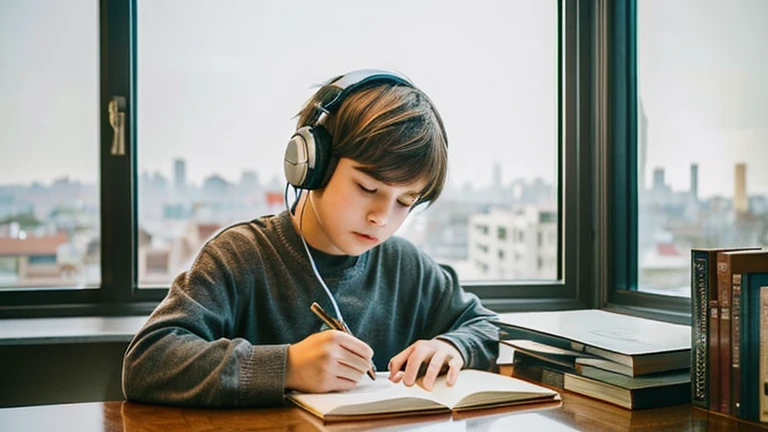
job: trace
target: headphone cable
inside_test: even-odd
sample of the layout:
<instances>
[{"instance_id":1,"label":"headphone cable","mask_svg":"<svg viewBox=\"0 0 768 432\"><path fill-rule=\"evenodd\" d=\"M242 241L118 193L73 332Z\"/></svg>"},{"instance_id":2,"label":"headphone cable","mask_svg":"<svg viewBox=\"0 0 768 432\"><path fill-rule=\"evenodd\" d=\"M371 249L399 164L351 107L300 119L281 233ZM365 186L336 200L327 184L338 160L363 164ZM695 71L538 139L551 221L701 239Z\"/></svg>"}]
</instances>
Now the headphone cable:
<instances>
[{"instance_id":1,"label":"headphone cable","mask_svg":"<svg viewBox=\"0 0 768 432\"><path fill-rule=\"evenodd\" d=\"M319 273L316 265L304 236L303 231L303 218L304 210L306 206L306 201L301 209L299 216L299 232L302 243L310 262L314 275L321 285L328 297L332 305L337 318L345 326L347 326L343 318L336 300ZM288 195L289 183L286 183L286 186L284 196L284 202L289 213L294 214L288 206ZM297 205L303 191L304 190L294 187L294 192L296 193L295 202ZM311 191L307 191L308 195ZM309 194L306 198L309 199Z\"/></svg>"}]
</instances>

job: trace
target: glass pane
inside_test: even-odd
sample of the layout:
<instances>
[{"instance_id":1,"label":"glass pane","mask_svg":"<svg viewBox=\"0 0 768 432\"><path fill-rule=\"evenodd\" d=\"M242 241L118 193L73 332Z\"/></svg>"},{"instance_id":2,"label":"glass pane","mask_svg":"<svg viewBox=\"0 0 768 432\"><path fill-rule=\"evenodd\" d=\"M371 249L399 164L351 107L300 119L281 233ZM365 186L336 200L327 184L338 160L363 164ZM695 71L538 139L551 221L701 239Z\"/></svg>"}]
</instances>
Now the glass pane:
<instances>
[{"instance_id":1,"label":"glass pane","mask_svg":"<svg viewBox=\"0 0 768 432\"><path fill-rule=\"evenodd\" d=\"M99 103L99 2L95 0L60 1L54 0L25 1L0 0L0 147L0 289L54 287L81 288L98 286L100 282Z\"/></svg>"},{"instance_id":2,"label":"glass pane","mask_svg":"<svg viewBox=\"0 0 768 432\"><path fill-rule=\"evenodd\" d=\"M439 1L239 1L219 2L181 0L138 3L138 77L139 260L140 285L167 284L190 264L205 239L225 225L283 209L283 152L295 126L294 116L317 84L347 70L384 67L405 73L434 100L446 123L450 149L450 178L443 195L428 211L412 215L398 233L412 240L439 261L454 265L462 279L557 279L557 113L557 1L503 0L468 3Z\"/></svg>"},{"instance_id":3,"label":"glass pane","mask_svg":"<svg viewBox=\"0 0 768 432\"><path fill-rule=\"evenodd\" d=\"M639 276L640 290L679 296L690 296L690 247L768 246L768 112L764 108L768 95L768 57L764 56L768 30L763 21L768 14L768 2L760 0L707 1L694 0L679 0L672 2L638 1L638 60Z\"/></svg>"}]
</instances>

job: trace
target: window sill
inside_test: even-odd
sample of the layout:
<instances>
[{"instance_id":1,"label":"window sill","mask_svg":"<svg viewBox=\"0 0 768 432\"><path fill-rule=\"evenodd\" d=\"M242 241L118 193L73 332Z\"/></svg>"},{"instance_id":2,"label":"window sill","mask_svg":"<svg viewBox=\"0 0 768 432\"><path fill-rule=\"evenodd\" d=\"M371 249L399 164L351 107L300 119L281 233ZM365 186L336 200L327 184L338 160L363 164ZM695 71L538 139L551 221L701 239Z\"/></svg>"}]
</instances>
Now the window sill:
<instances>
[{"instance_id":1,"label":"window sill","mask_svg":"<svg viewBox=\"0 0 768 432\"><path fill-rule=\"evenodd\" d=\"M129 342L148 318L145 316L131 316L127 317L83 317L6 319L0 320L0 346L82 343L103 342Z\"/></svg>"}]
</instances>

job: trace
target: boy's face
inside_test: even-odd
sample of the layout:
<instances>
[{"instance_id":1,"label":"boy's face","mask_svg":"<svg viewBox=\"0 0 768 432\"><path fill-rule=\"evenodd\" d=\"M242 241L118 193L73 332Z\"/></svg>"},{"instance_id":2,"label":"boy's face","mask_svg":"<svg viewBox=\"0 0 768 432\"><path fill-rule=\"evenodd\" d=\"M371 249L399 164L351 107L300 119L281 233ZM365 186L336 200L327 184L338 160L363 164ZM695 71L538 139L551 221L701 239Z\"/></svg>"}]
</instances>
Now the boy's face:
<instances>
[{"instance_id":1,"label":"boy's face","mask_svg":"<svg viewBox=\"0 0 768 432\"><path fill-rule=\"evenodd\" d=\"M304 214L304 223L303 227L305 238L313 247L329 254L357 256L388 239L401 225L409 213L410 206L418 199L418 194L425 186L425 179L402 185L389 185L378 181L359 170L360 164L348 158L341 158L338 163L330 180L323 190L311 191Z\"/></svg>"}]
</instances>

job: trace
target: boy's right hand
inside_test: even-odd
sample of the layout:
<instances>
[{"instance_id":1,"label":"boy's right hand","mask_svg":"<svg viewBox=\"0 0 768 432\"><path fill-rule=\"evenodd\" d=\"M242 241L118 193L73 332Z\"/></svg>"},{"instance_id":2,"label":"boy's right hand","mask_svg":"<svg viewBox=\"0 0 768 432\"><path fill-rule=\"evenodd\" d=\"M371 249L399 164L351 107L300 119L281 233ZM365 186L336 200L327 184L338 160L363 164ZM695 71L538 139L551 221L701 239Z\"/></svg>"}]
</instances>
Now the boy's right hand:
<instances>
[{"instance_id":1,"label":"boy's right hand","mask_svg":"<svg viewBox=\"0 0 768 432\"><path fill-rule=\"evenodd\" d=\"M306 392L316 393L353 389L370 367L373 351L368 345L353 336L343 332L334 330L326 330L309 336L300 342L288 347L285 388Z\"/></svg>"}]
</instances>

